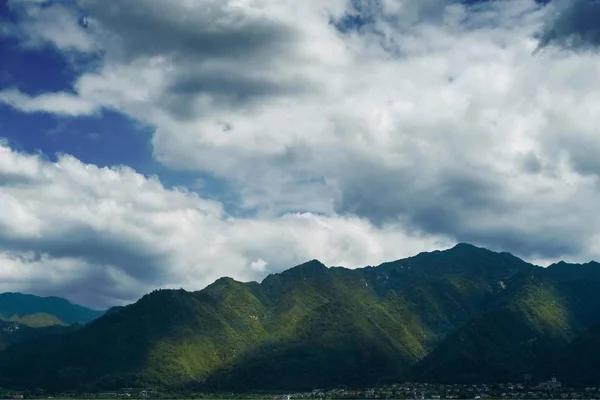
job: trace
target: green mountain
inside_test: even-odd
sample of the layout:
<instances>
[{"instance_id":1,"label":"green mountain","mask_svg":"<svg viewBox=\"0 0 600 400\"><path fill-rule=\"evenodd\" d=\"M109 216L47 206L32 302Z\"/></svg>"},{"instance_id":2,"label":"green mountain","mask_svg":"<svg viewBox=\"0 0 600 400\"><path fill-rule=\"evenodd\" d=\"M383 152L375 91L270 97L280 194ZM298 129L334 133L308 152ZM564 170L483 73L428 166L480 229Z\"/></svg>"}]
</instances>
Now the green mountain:
<instances>
[{"instance_id":1,"label":"green mountain","mask_svg":"<svg viewBox=\"0 0 600 400\"><path fill-rule=\"evenodd\" d=\"M600 321L599 275L593 264L582 266L556 265L545 269L531 265L507 253L497 253L461 243L452 249L427 253L377 266L351 270L339 267L328 268L315 260L267 277L261 282L243 283L224 277L199 292L161 290L148 294L132 305L112 309L101 317L80 328L35 335L33 339L9 341L0 355L0 386L54 390L101 389L158 385L206 390L296 390L345 385L358 386L412 379L447 381L475 381L513 378L522 373L548 374L557 365L564 353L591 326Z\"/></svg>"},{"instance_id":2,"label":"green mountain","mask_svg":"<svg viewBox=\"0 0 600 400\"><path fill-rule=\"evenodd\" d=\"M94 310L81 306L73 304L66 299L55 297L40 297L32 295L19 293L0 293L0 320L16 322L33 327L40 327L56 325L66 325L82 323L87 323L101 316L104 312Z\"/></svg>"},{"instance_id":3,"label":"green mountain","mask_svg":"<svg viewBox=\"0 0 600 400\"><path fill-rule=\"evenodd\" d=\"M503 294L495 299L497 305L486 312L477 315L453 333L433 351L415 368L417 377L422 380L447 382L518 381L525 374L531 374L538 379L545 379L555 373L572 382L569 375L561 372L577 370L566 361L574 359L564 356L572 352L571 346L590 326L600 322L600 274L600 264L592 263L583 265L560 263L544 269L533 270L531 274L520 276L505 284L507 288Z\"/></svg>"},{"instance_id":4,"label":"green mountain","mask_svg":"<svg viewBox=\"0 0 600 400\"><path fill-rule=\"evenodd\" d=\"M34 328L24 324L10 321L4 321L0 320L0 351L3 351L11 346L20 345L28 346L33 344L38 340L42 340L47 337L58 336L80 329L81 325L69 325L71 326L56 325Z\"/></svg>"},{"instance_id":5,"label":"green mountain","mask_svg":"<svg viewBox=\"0 0 600 400\"><path fill-rule=\"evenodd\" d=\"M518 381L520 375L528 373L540 374L544 377L546 364L551 360L555 360L564 348L575 336L575 322L566 300L560 290L541 280L532 279L518 286L518 290L506 296L497 307L476 316L458 330L453 333L421 362L417 369L422 374L419 378L429 381L455 382L486 381Z\"/></svg>"},{"instance_id":6,"label":"green mountain","mask_svg":"<svg viewBox=\"0 0 600 400\"><path fill-rule=\"evenodd\" d=\"M586 385L597 385L600 374L600 324L596 324L590 328L566 347L556 365L556 369L563 378L574 384L583 386Z\"/></svg>"}]
</instances>

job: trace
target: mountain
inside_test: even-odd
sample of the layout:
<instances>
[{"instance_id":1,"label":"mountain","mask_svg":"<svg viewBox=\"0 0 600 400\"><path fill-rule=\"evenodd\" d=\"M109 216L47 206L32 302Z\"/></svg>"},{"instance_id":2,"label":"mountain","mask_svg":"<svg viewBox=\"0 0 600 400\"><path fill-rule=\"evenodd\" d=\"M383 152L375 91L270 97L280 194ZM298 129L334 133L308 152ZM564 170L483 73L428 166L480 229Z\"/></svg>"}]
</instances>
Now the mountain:
<instances>
[{"instance_id":1,"label":"mountain","mask_svg":"<svg viewBox=\"0 0 600 400\"><path fill-rule=\"evenodd\" d=\"M19 293L0 293L0 319L15 322L33 327L40 327L56 325L66 325L89 322L101 316L104 312L89 309L82 306L73 304L66 299L55 297L40 297L32 295Z\"/></svg>"},{"instance_id":2,"label":"mountain","mask_svg":"<svg viewBox=\"0 0 600 400\"><path fill-rule=\"evenodd\" d=\"M55 325L35 328L24 324L10 321L4 321L0 320L0 350L4 350L10 346L21 344L28 346L33 344L36 341L50 336L61 335L77 330L81 326L77 325L64 326L62 325Z\"/></svg>"},{"instance_id":3,"label":"mountain","mask_svg":"<svg viewBox=\"0 0 600 400\"><path fill-rule=\"evenodd\" d=\"M566 356L574 353L572 346L581 342L580 336L591 326L600 322L600 268L600 264L567 264L562 262L543 269L538 269L525 276L516 276L516 280L505 284L507 291L496 299L497 305L487 312L477 315L453 333L416 367L419 380L448 382L517 381L525 374L530 374L539 379L545 379L555 373L571 382L576 382L568 372L580 370L572 367L576 358Z\"/></svg>"},{"instance_id":4,"label":"mountain","mask_svg":"<svg viewBox=\"0 0 600 400\"><path fill-rule=\"evenodd\" d=\"M597 385L598 379L600 375L600 324L595 324L565 348L557 365L557 369L561 375L570 382L577 385Z\"/></svg>"},{"instance_id":5,"label":"mountain","mask_svg":"<svg viewBox=\"0 0 600 400\"><path fill-rule=\"evenodd\" d=\"M66 324L54 315L46 313L36 313L32 314L27 314L21 317L16 314L11 317L8 321L14 322L34 328L48 327L51 326L64 326L68 324Z\"/></svg>"},{"instance_id":6,"label":"mountain","mask_svg":"<svg viewBox=\"0 0 600 400\"><path fill-rule=\"evenodd\" d=\"M544 281L533 278L519 285L516 291L507 295L499 306L476 316L452 334L423 360L417 368L422 375L420 380L448 382L471 382L518 381L523 374L533 373L541 378L549 372L544 370L549 360L554 361L569 342L575 338L575 322L566 300L560 290Z\"/></svg>"},{"instance_id":7,"label":"mountain","mask_svg":"<svg viewBox=\"0 0 600 400\"><path fill-rule=\"evenodd\" d=\"M593 265L557 265L546 269L532 265L507 253L498 253L461 243L452 249L427 253L373 267L350 270L340 267L328 268L317 259L265 278L262 282L240 282L223 277L201 291L157 290L128 306L114 308L101 317L79 328L8 343L0 354L0 387L88 390L157 385L203 390L298 390L345 385L360 386L411 379L434 381L475 381L513 378L522 373L547 374L556 370L566 351L593 325L600 322L599 274Z\"/></svg>"}]
</instances>

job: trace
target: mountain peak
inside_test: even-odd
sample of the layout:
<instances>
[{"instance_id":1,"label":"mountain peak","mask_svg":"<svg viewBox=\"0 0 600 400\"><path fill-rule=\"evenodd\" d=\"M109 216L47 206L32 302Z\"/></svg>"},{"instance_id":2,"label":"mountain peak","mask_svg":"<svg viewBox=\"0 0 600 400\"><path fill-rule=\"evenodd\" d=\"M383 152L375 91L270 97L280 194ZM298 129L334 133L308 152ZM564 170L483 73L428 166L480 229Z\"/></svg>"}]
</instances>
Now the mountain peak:
<instances>
[{"instance_id":1,"label":"mountain peak","mask_svg":"<svg viewBox=\"0 0 600 400\"><path fill-rule=\"evenodd\" d=\"M308 261L291 268L286 271L282 272L282 274L290 274L297 275L295 274L306 275L310 275L319 274L327 270L327 267L322 263L318 260L315 259Z\"/></svg>"},{"instance_id":2,"label":"mountain peak","mask_svg":"<svg viewBox=\"0 0 600 400\"><path fill-rule=\"evenodd\" d=\"M453 246L453 248L469 248L471 249L476 248L480 248L472 244L464 242L460 242Z\"/></svg>"},{"instance_id":3,"label":"mountain peak","mask_svg":"<svg viewBox=\"0 0 600 400\"><path fill-rule=\"evenodd\" d=\"M479 252L483 251L488 252L492 252L492 251L485 248L476 246L472 244L463 242L460 242L456 244L456 245L446 251L451 251L472 252Z\"/></svg>"},{"instance_id":4,"label":"mountain peak","mask_svg":"<svg viewBox=\"0 0 600 400\"><path fill-rule=\"evenodd\" d=\"M284 271L267 276L263 282L267 282L277 277L282 278L288 279L311 278L321 276L325 274L329 269L322 263L318 260L314 259L296 266Z\"/></svg>"},{"instance_id":5,"label":"mountain peak","mask_svg":"<svg viewBox=\"0 0 600 400\"><path fill-rule=\"evenodd\" d=\"M465 274L472 278L476 276L499 279L532 267L532 265L509 253L493 251L467 243L462 242L446 250L421 253L415 256L389 263L381 264L386 268L410 270L414 273L424 273Z\"/></svg>"},{"instance_id":6,"label":"mountain peak","mask_svg":"<svg viewBox=\"0 0 600 400\"><path fill-rule=\"evenodd\" d=\"M456 244L455 246L445 251L448 252L463 255L473 255L478 256L499 258L505 260L510 260L524 264L529 264L518 257L509 252L503 251L500 252L496 251L490 250L484 247L479 247L469 243L465 243L461 242Z\"/></svg>"},{"instance_id":7,"label":"mountain peak","mask_svg":"<svg viewBox=\"0 0 600 400\"><path fill-rule=\"evenodd\" d=\"M295 267L293 268L316 268L320 269L327 268L325 264L316 259L312 259L312 260L306 262Z\"/></svg>"}]
</instances>

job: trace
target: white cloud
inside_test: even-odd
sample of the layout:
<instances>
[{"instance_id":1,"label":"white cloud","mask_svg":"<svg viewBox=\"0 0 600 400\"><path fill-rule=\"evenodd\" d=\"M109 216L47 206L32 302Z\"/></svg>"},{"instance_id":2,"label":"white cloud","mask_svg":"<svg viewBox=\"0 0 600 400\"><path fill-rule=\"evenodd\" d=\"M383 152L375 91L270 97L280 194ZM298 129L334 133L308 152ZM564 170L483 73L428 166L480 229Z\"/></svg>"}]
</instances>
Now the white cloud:
<instances>
[{"instance_id":1,"label":"white cloud","mask_svg":"<svg viewBox=\"0 0 600 400\"><path fill-rule=\"evenodd\" d=\"M14 11L20 14L21 18L18 24L3 22L4 26L0 33L20 38L22 45L31 48L38 48L49 44L61 51L73 51L90 52L95 50L96 46L92 36L87 34L83 28L78 11L64 3L44 0L9 0L8 5Z\"/></svg>"},{"instance_id":2,"label":"white cloud","mask_svg":"<svg viewBox=\"0 0 600 400\"><path fill-rule=\"evenodd\" d=\"M15 89L0 90L0 103L4 103L24 112L43 112L69 116L89 115L95 112L97 108L95 105L76 95L65 93L53 93L43 94L36 96L28 96Z\"/></svg>"},{"instance_id":3,"label":"white cloud","mask_svg":"<svg viewBox=\"0 0 600 400\"><path fill-rule=\"evenodd\" d=\"M315 257L326 263L354 267L377 263L450 244L447 240L410 234L393 225L377 229L363 219L335 215L317 216L309 213L284 215L275 219L236 219L225 214L220 203L203 199L182 189L166 189L154 178L147 178L128 168L101 168L85 164L70 156L62 156L54 163L42 160L39 156L19 153L2 143L0 152L0 290L21 290L44 294L61 294L86 304L101 306L132 300L156 287L181 287L196 291L221 276L230 276L241 280L260 279L270 272L277 272Z\"/></svg>"},{"instance_id":4,"label":"white cloud","mask_svg":"<svg viewBox=\"0 0 600 400\"><path fill-rule=\"evenodd\" d=\"M232 230L214 240L229 245L238 232L249 233L242 247L261 248L277 233L277 242L289 247L297 239L302 250L285 251L295 257L272 259L247 249L233 265L245 266L261 257L273 268L288 266L308 255L351 264L377 254L392 256L385 244L394 229L450 237L541 259L566 257L582 258L596 255L592 242L600 227L594 216L598 197L597 180L600 168L595 156L600 149L596 128L599 124L600 80L598 52L579 53L552 46L533 54L552 21L554 9L541 7L532 0L484 3L472 8L443 0L353 1L354 9L345 1L218 0L199 3L194 1L148 2L82 0L80 4L90 25L77 28L77 45L65 45L65 40L34 29L19 30L25 43L51 42L56 48L104 54L95 70L79 76L73 85L76 95L57 93L30 98L11 91L4 101L24 111L51 111L82 115L105 108L119 111L156 128L152 141L155 157L170 168L203 171L229 181L240 192L244 207L258 209L258 219L223 221L222 217L201 217ZM342 33L334 26L348 14L361 14L365 26ZM345 240L368 243L372 250L338 250ZM329 227L345 231L351 239L331 239ZM174 227L166 223L171 232L195 232L184 224ZM38 24L35 12L23 13L25 23ZM62 18L81 18L69 10L57 9ZM185 247L185 240L176 236L164 242ZM172 220L201 218L179 211ZM328 245L302 242L304 233ZM123 210L105 209L104 220ZM289 214L290 209L325 214ZM50 98L74 104L39 101Z\"/></svg>"},{"instance_id":5,"label":"white cloud","mask_svg":"<svg viewBox=\"0 0 600 400\"><path fill-rule=\"evenodd\" d=\"M261 258L251 262L250 265L251 269L258 272L264 273L268 264L268 263Z\"/></svg>"}]
</instances>

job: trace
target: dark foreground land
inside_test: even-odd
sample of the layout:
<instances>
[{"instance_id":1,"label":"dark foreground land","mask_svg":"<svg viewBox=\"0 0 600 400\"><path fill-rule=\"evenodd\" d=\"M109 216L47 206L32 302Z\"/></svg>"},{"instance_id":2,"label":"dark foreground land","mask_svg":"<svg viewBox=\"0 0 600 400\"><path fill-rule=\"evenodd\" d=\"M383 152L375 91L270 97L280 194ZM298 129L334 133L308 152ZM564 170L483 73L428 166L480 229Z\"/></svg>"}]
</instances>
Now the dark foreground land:
<instances>
[{"instance_id":1,"label":"dark foreground land","mask_svg":"<svg viewBox=\"0 0 600 400\"><path fill-rule=\"evenodd\" d=\"M367 388L341 388L328 390L316 389L309 392L267 392L233 393L228 392L212 393L171 392L160 389L145 389L125 388L111 392L83 393L65 393L52 395L35 392L27 392L6 391L1 393L1 397L7 399L87 399L91 398L100 399L248 399L257 400L261 399L278 400L307 399L417 399L421 400L458 399L595 399L600 398L600 387L593 386L576 388L565 386L554 378L548 381L537 384L525 383L471 384L441 384L409 383L386 385L381 387Z\"/></svg>"}]
</instances>

